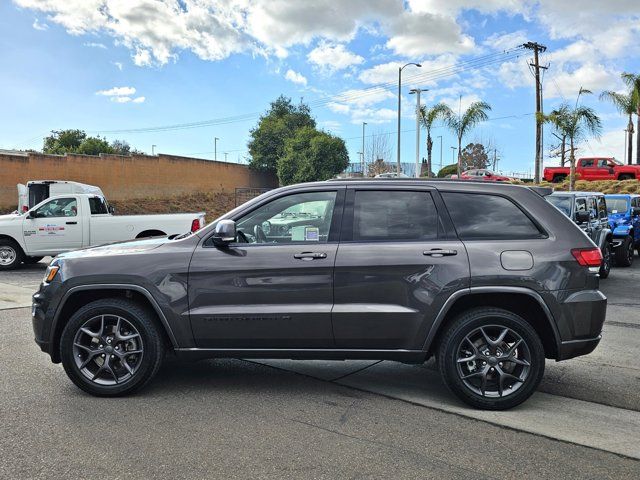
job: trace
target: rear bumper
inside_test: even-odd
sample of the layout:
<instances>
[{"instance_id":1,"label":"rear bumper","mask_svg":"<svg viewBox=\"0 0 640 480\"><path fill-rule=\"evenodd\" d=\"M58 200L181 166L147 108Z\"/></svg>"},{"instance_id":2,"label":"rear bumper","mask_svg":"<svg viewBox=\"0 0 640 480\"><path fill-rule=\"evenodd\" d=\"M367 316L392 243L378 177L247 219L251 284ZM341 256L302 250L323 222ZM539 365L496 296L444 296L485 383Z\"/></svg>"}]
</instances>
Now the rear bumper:
<instances>
[{"instance_id":1,"label":"rear bumper","mask_svg":"<svg viewBox=\"0 0 640 480\"><path fill-rule=\"evenodd\" d=\"M601 339L601 335L597 336L599 337L583 340L577 340L561 342L558 351L557 359L558 361L570 359L575 357L590 354L597 346Z\"/></svg>"}]
</instances>

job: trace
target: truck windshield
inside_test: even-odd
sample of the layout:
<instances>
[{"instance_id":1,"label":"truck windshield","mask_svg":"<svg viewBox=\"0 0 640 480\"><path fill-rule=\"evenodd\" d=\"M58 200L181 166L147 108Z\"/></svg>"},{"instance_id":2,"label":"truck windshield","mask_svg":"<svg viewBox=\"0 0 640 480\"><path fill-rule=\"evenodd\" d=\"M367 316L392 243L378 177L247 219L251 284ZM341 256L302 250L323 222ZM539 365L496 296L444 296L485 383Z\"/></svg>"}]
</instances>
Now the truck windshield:
<instances>
[{"instance_id":1,"label":"truck windshield","mask_svg":"<svg viewBox=\"0 0 640 480\"><path fill-rule=\"evenodd\" d=\"M545 197L550 203L560 210L564 214L569 217L571 216L572 204L572 196L564 196L550 195Z\"/></svg>"},{"instance_id":2,"label":"truck windshield","mask_svg":"<svg viewBox=\"0 0 640 480\"><path fill-rule=\"evenodd\" d=\"M606 198L607 208L607 212L610 214L620 213L624 213L628 210L629 206L628 199L622 198L614 198L608 197L610 198Z\"/></svg>"}]
</instances>

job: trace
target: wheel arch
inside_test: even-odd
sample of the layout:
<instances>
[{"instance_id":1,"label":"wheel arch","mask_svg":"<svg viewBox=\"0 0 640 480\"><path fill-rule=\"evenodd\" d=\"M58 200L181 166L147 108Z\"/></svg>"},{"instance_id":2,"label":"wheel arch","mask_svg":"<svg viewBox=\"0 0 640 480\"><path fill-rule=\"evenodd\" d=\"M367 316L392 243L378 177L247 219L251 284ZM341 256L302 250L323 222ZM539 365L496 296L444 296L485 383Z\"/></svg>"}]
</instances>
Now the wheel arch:
<instances>
[{"instance_id":1,"label":"wheel arch","mask_svg":"<svg viewBox=\"0 0 640 480\"><path fill-rule=\"evenodd\" d=\"M158 328L168 347L177 348L178 344L167 318L157 302L148 290L141 286L130 284L99 284L93 285L78 286L71 288L62 298L54 316L51 332L50 354L54 363L60 363L59 345L62 332L70 317L82 306L96 300L110 298L128 298L147 308L154 313L159 322Z\"/></svg>"},{"instance_id":2,"label":"wheel arch","mask_svg":"<svg viewBox=\"0 0 640 480\"><path fill-rule=\"evenodd\" d=\"M546 358L558 358L561 341L557 326L551 312L540 295L536 292L527 288L519 287L472 287L468 289L458 291L450 296L436 318L428 334L423 348L427 353L427 357L432 355L439 342L440 337L452 321L461 313L472 308L483 307L493 307L502 308L518 315L524 319L535 329L543 344Z\"/></svg>"},{"instance_id":3,"label":"wheel arch","mask_svg":"<svg viewBox=\"0 0 640 480\"><path fill-rule=\"evenodd\" d=\"M24 254L24 249L20 241L10 235L4 234L0 234L0 240L8 240L16 244L23 252Z\"/></svg>"}]
</instances>

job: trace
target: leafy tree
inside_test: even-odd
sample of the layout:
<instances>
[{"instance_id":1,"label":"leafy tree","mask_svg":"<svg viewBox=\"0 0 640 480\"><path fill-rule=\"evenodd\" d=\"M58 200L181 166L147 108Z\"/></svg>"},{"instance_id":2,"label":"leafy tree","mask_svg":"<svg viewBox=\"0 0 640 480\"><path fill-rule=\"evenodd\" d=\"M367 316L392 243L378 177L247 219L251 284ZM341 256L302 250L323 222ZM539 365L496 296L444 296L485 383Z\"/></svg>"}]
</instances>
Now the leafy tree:
<instances>
[{"instance_id":1,"label":"leafy tree","mask_svg":"<svg viewBox=\"0 0 640 480\"><path fill-rule=\"evenodd\" d=\"M469 143L463 150L461 156L461 166L464 170L472 168L473 169L486 169L489 163L489 158L487 153L483 144L477 143Z\"/></svg>"},{"instance_id":2,"label":"leafy tree","mask_svg":"<svg viewBox=\"0 0 640 480\"><path fill-rule=\"evenodd\" d=\"M456 174L458 170L458 165L456 164L452 164L450 165L445 166L438 172L437 177L440 178L444 178L450 175Z\"/></svg>"},{"instance_id":3,"label":"leafy tree","mask_svg":"<svg viewBox=\"0 0 640 480\"><path fill-rule=\"evenodd\" d=\"M110 147L113 153L119 155L129 155L133 152L130 146L126 141L116 139L111 142Z\"/></svg>"},{"instance_id":4,"label":"leafy tree","mask_svg":"<svg viewBox=\"0 0 640 480\"><path fill-rule=\"evenodd\" d=\"M98 155L102 153L113 153L113 150L109 143L104 139L99 137L86 137L74 153L82 154L87 155Z\"/></svg>"},{"instance_id":5,"label":"leafy tree","mask_svg":"<svg viewBox=\"0 0 640 480\"><path fill-rule=\"evenodd\" d=\"M570 161L570 191L574 190L575 184L575 144L580 141L592 136L598 139L602 128L600 119L593 109L579 104L580 98L583 94L591 94L592 92L581 87L576 98L575 107L564 103L557 111L561 113L545 115L540 116L544 122L561 125L564 133L569 142L570 150L569 163ZM563 118L556 118L559 114Z\"/></svg>"},{"instance_id":6,"label":"leafy tree","mask_svg":"<svg viewBox=\"0 0 640 480\"><path fill-rule=\"evenodd\" d=\"M420 108L419 115L421 124L426 130L427 136L426 140L427 154L427 177L431 177L432 161L432 153L433 143L431 135L431 130L433 125L438 119L445 120L452 116L452 112L450 108L443 103L439 103L429 108L422 106Z\"/></svg>"},{"instance_id":7,"label":"leafy tree","mask_svg":"<svg viewBox=\"0 0 640 480\"><path fill-rule=\"evenodd\" d=\"M267 113L261 116L257 126L250 133L251 138L248 145L251 158L250 167L259 170L277 172L277 161L284 155L285 144L287 140L295 135L298 129L305 127L315 129L316 123L310 112L308 105L301 103L295 106L290 99L282 95L272 103Z\"/></svg>"},{"instance_id":8,"label":"leafy tree","mask_svg":"<svg viewBox=\"0 0 640 480\"><path fill-rule=\"evenodd\" d=\"M566 153L567 131L565 123L569 118L568 104L563 104L551 111L547 117L543 116L541 121L551 123L555 131L553 134L561 141L559 146L560 150L559 155L561 159L561 166L564 166L566 161Z\"/></svg>"},{"instance_id":9,"label":"leafy tree","mask_svg":"<svg viewBox=\"0 0 640 480\"><path fill-rule=\"evenodd\" d=\"M600 99L608 101L614 105L620 113L628 115L628 120L627 131L628 135L627 140L627 160L629 164L633 164L633 136L634 132L633 115L637 111L632 91L626 94L612 91L605 91L600 94Z\"/></svg>"},{"instance_id":10,"label":"leafy tree","mask_svg":"<svg viewBox=\"0 0 640 480\"><path fill-rule=\"evenodd\" d=\"M305 126L297 129L292 137L287 138L284 148L284 155L277 160L277 174L282 185L304 182L329 179L341 172L348 166L349 161L347 149L343 140L328 133L316 130L313 126Z\"/></svg>"},{"instance_id":11,"label":"leafy tree","mask_svg":"<svg viewBox=\"0 0 640 480\"><path fill-rule=\"evenodd\" d=\"M50 136L47 136L44 140L43 153L56 154L64 154L68 152L75 153L82 143L86 138L86 134L84 131L76 129L68 129L66 130L52 131Z\"/></svg>"},{"instance_id":12,"label":"leafy tree","mask_svg":"<svg viewBox=\"0 0 640 480\"><path fill-rule=\"evenodd\" d=\"M487 103L483 101L478 101L472 103L460 116L452 115L447 118L447 123L450 129L456 136L458 140L458 163L457 174L460 175L461 163L461 146L463 137L469 133L478 123L488 120L487 112L491 110L491 106Z\"/></svg>"}]
</instances>

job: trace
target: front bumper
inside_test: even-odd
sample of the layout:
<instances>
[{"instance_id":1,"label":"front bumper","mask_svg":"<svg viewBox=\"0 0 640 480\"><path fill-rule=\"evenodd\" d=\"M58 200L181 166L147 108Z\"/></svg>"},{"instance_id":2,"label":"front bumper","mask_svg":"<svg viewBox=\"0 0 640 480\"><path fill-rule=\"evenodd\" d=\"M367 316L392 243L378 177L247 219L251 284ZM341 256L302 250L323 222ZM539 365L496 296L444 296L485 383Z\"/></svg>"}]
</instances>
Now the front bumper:
<instances>
[{"instance_id":1,"label":"front bumper","mask_svg":"<svg viewBox=\"0 0 640 480\"><path fill-rule=\"evenodd\" d=\"M38 291L32 295L32 324L34 335L34 339L36 343L42 351L50 355L55 363L58 363L57 357L52 350L51 340L53 331L51 331L56 308L60 290L60 282L55 280L49 284L41 284Z\"/></svg>"}]
</instances>

